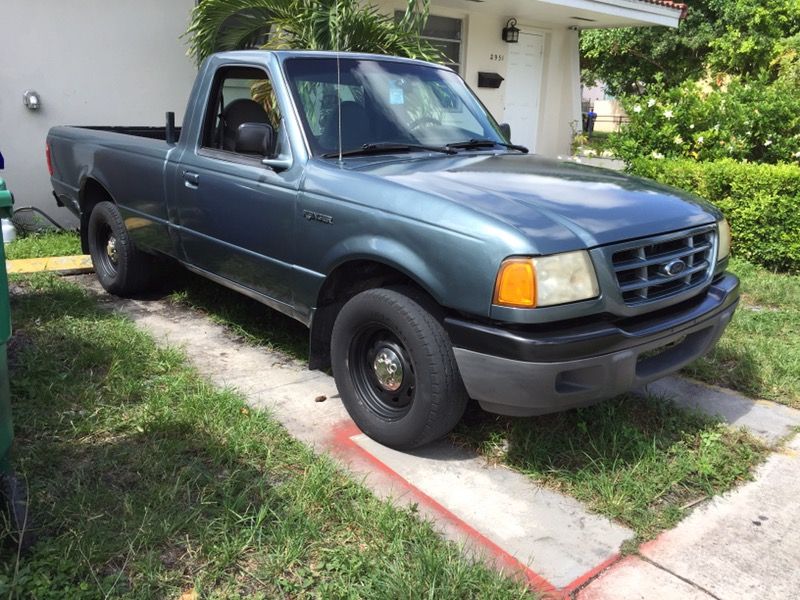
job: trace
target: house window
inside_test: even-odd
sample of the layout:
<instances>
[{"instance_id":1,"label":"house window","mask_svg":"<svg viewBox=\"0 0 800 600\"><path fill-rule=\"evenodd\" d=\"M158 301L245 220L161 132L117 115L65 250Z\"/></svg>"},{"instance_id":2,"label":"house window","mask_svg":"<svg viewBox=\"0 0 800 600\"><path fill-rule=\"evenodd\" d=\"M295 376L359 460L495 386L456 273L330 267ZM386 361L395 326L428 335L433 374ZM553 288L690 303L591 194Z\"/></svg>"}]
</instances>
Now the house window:
<instances>
[{"instance_id":1,"label":"house window","mask_svg":"<svg viewBox=\"0 0 800 600\"><path fill-rule=\"evenodd\" d=\"M462 19L430 15L420 37L429 42L443 53L447 59L442 62L460 74L461 60L462 30ZM404 11L395 11L395 19L399 21L404 16Z\"/></svg>"}]
</instances>

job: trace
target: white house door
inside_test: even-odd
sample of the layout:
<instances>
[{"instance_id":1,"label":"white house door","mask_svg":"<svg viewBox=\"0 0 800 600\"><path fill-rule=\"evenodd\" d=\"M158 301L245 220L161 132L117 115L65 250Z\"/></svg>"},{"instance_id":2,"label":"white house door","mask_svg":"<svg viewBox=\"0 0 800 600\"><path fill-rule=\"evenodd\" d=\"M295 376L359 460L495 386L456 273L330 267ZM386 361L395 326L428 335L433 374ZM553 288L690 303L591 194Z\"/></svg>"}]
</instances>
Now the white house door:
<instances>
[{"instance_id":1,"label":"white house door","mask_svg":"<svg viewBox=\"0 0 800 600\"><path fill-rule=\"evenodd\" d=\"M535 151L536 147L539 118L543 64L544 36L540 34L521 31L518 43L508 45L508 62L505 83L505 121L510 125L512 142L529 147L530 151Z\"/></svg>"}]
</instances>

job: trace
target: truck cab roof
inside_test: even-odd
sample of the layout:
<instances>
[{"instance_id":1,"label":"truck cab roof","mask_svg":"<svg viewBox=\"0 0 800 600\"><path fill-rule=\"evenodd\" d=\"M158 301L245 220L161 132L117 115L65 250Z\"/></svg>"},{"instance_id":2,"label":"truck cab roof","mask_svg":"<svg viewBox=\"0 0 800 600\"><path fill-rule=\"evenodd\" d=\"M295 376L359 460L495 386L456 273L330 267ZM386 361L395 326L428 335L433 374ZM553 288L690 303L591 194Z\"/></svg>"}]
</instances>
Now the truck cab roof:
<instances>
[{"instance_id":1,"label":"truck cab roof","mask_svg":"<svg viewBox=\"0 0 800 600\"><path fill-rule=\"evenodd\" d=\"M334 58L338 57L345 59L382 60L396 62L412 63L444 69L449 69L445 66L416 59L387 55L357 52L310 50L239 50L215 53L206 59L215 63L227 62L239 60L253 61L260 59L266 60L271 56L275 58L281 63L288 59L301 58Z\"/></svg>"}]
</instances>

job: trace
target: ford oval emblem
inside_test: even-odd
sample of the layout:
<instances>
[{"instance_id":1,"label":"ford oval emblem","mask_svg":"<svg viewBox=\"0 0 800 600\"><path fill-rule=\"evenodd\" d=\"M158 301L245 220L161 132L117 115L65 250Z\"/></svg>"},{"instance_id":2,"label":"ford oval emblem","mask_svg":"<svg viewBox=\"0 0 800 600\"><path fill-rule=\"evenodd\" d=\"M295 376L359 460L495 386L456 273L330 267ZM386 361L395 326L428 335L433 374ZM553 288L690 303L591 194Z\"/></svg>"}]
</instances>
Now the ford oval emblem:
<instances>
[{"instance_id":1,"label":"ford oval emblem","mask_svg":"<svg viewBox=\"0 0 800 600\"><path fill-rule=\"evenodd\" d=\"M687 265L684 261L680 259L676 259L662 266L662 272L668 276L676 276L686 270Z\"/></svg>"}]
</instances>

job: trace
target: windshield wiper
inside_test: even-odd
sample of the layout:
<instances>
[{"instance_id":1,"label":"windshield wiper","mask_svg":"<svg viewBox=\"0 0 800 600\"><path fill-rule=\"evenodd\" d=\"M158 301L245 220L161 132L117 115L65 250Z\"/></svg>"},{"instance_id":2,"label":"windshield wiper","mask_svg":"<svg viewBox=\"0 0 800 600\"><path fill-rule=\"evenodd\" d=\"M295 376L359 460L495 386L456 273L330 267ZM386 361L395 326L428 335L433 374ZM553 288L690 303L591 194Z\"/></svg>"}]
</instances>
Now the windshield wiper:
<instances>
[{"instance_id":1,"label":"windshield wiper","mask_svg":"<svg viewBox=\"0 0 800 600\"><path fill-rule=\"evenodd\" d=\"M468 149L501 146L506 148L524 153L528 153L529 149L524 146L496 141L488 139L476 139L475 138L465 141L445 144L447 148L451 148Z\"/></svg>"},{"instance_id":2,"label":"windshield wiper","mask_svg":"<svg viewBox=\"0 0 800 600\"><path fill-rule=\"evenodd\" d=\"M398 152L404 152L417 150L426 151L438 152L446 154L456 154L456 150L446 146L439 146L419 144L411 144L387 142L366 143L359 148L346 150L341 152L341 156L354 156ZM324 158L339 158L340 152L329 152L321 155Z\"/></svg>"}]
</instances>

